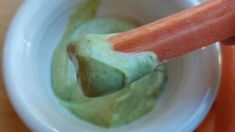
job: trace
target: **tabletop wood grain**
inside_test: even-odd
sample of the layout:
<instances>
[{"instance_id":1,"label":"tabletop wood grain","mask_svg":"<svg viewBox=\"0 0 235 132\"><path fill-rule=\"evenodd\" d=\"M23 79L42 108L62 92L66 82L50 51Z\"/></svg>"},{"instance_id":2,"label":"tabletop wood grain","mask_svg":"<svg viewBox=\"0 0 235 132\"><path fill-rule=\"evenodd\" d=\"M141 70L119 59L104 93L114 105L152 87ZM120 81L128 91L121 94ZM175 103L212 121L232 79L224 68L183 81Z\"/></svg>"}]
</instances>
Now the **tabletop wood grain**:
<instances>
[{"instance_id":1,"label":"tabletop wood grain","mask_svg":"<svg viewBox=\"0 0 235 132\"><path fill-rule=\"evenodd\" d=\"M23 123L19 118L13 108L8 99L3 81L2 68L2 61L0 63L0 107L0 131L3 132L15 132L19 131L26 132L30 130L23 124ZM22 2L22 0L0 0L0 50L0 60L2 60L2 50L4 41L5 34L7 30L9 24L15 12L19 6Z\"/></svg>"}]
</instances>

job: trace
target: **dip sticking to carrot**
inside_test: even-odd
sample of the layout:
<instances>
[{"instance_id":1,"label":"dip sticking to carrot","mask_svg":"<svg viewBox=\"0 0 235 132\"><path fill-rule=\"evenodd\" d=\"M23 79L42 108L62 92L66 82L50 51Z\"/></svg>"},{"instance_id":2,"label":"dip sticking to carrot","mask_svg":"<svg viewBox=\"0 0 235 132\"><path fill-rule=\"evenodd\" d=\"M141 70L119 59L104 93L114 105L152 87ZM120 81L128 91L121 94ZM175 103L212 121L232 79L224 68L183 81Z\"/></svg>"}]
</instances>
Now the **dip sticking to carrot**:
<instances>
[{"instance_id":1,"label":"dip sticking to carrot","mask_svg":"<svg viewBox=\"0 0 235 132\"><path fill-rule=\"evenodd\" d=\"M166 70L165 66L158 66L157 56L153 53L149 52L131 53L121 53L113 50L106 40L115 33L125 31L136 27L136 25L121 19L113 18L97 18L96 14L100 1L98 0L89 0L78 7L77 11L71 16L65 32L64 36L54 54L52 65L52 77L53 89L61 104L79 118L91 123L104 127L117 127L128 124L142 117L152 110L156 103L160 88L162 87L166 79Z\"/></svg>"}]
</instances>

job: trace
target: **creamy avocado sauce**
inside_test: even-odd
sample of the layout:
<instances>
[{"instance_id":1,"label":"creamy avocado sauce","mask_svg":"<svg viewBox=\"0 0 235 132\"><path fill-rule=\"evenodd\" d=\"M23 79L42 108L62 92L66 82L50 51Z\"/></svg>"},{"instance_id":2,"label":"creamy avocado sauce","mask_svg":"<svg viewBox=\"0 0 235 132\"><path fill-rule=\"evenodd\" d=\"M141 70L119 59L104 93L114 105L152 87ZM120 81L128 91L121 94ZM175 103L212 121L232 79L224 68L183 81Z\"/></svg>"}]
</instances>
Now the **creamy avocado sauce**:
<instances>
[{"instance_id":1,"label":"creamy avocado sauce","mask_svg":"<svg viewBox=\"0 0 235 132\"><path fill-rule=\"evenodd\" d=\"M136 27L136 25L121 19L113 18L97 18L96 14L100 1L98 0L88 0L81 4L70 18L64 36L56 50L53 58L52 67L52 79L53 89L61 104L78 117L91 123L104 127L118 127L133 122L146 114L153 109L156 103L158 92L164 83L166 76L166 70L164 66L157 66L157 59L154 53L148 52L130 54L113 51L107 40L114 33L125 31ZM74 53L72 54L69 53L69 48ZM90 94L90 97L85 96Z\"/></svg>"}]
</instances>

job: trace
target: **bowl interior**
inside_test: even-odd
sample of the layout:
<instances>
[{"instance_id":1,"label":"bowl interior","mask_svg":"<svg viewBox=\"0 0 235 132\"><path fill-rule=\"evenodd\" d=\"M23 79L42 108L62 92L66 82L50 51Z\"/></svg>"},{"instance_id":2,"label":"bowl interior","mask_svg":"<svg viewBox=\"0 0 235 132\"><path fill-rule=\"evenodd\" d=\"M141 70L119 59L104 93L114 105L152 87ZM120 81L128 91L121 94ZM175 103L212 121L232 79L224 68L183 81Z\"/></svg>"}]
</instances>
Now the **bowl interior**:
<instances>
[{"instance_id":1,"label":"bowl interior","mask_svg":"<svg viewBox=\"0 0 235 132\"><path fill-rule=\"evenodd\" d=\"M192 53L182 57L177 60L167 64L168 70L168 81L165 88L156 102L156 106L154 110L141 119L129 125L116 129L105 129L89 124L78 119L61 106L52 91L51 78L51 62L53 53L63 34L70 15L83 0L58 0L54 1L42 0L31 0L26 2L18 13L14 21L8 34L7 41L5 48L4 62L5 78L11 100L19 114L31 129L39 131L51 130L66 131L73 131L77 130L84 131L109 131L132 130L141 131L154 130L158 130L162 132L167 131L191 131L198 125L205 115L213 102L218 86L220 79L220 53L218 45L211 46ZM189 7L199 2L192 0L150 0L146 1L140 0L127 0L123 1L117 0L103 0L99 10L99 16L106 17L123 17L138 21L142 23L147 23L162 17Z\"/></svg>"}]
</instances>

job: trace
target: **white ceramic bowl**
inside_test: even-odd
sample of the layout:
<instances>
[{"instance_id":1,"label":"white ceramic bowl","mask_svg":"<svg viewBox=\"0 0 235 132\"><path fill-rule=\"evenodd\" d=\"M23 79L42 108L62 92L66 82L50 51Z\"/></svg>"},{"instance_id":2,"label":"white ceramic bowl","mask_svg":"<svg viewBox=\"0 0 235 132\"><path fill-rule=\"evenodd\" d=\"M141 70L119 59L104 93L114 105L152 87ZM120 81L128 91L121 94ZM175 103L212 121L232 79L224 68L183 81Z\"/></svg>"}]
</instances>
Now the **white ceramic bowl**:
<instances>
[{"instance_id":1,"label":"white ceramic bowl","mask_svg":"<svg viewBox=\"0 0 235 132\"><path fill-rule=\"evenodd\" d=\"M161 94L159 99L156 104L156 108L143 118L132 124L116 129L106 129L95 126L82 121L75 117L60 105L53 93L51 85L51 61L53 53L63 34L68 18L77 6L81 0L27 0L22 6L11 25L10 29L8 33L4 50L4 75L8 93L11 100L17 112L31 130L47 132L48 131L83 131L142 131L157 131L162 132L191 131L196 128L205 116L214 100L218 87L220 79L220 51L219 47L215 45L190 54L168 64L169 72L169 79L166 88ZM109 0L103 0L102 4L99 11L99 16L116 16L129 17L137 20L143 23L146 23L189 7L199 3L195 0Z\"/></svg>"}]
</instances>

